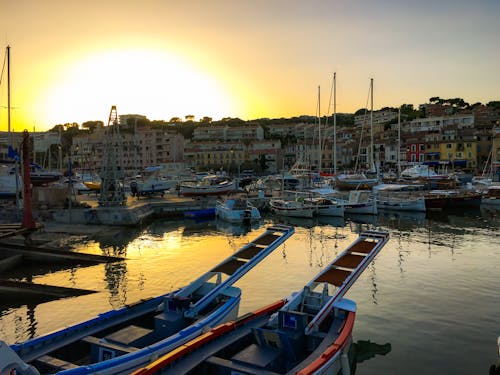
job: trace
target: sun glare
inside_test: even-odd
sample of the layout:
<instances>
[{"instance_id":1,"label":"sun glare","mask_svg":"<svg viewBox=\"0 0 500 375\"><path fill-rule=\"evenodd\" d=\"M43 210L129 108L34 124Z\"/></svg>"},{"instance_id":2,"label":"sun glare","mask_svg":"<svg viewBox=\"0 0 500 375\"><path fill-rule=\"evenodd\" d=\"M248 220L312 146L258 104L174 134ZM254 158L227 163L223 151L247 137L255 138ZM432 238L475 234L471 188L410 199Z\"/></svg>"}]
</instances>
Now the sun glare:
<instances>
[{"instance_id":1,"label":"sun glare","mask_svg":"<svg viewBox=\"0 0 500 375\"><path fill-rule=\"evenodd\" d=\"M142 114L153 120L168 120L172 117L182 117L193 114L197 119L207 116L217 119L225 117L234 112L235 103L223 85L212 76L177 57L164 52L137 49L111 51L100 53L71 65L59 74L60 79L49 91L42 101L39 109L49 123L53 125L64 122L81 122L106 118L111 105L117 105L119 114Z\"/></svg>"}]
</instances>

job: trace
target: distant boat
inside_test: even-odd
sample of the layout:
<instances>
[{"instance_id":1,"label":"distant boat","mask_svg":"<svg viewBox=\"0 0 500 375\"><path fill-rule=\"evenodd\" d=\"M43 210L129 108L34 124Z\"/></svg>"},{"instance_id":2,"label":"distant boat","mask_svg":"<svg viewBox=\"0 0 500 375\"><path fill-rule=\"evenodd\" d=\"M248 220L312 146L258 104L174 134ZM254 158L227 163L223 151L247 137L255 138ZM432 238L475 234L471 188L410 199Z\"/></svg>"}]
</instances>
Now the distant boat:
<instances>
[{"instance_id":1,"label":"distant boat","mask_svg":"<svg viewBox=\"0 0 500 375\"><path fill-rule=\"evenodd\" d=\"M356 312L356 303L343 297L345 294L389 240L389 232L365 231L346 249L298 292L293 294L287 300L281 300L245 315L234 321L220 325L197 339L188 342L177 350L169 353L147 366L136 371L132 375L173 374L310 374L351 374L348 353L352 344L352 335Z\"/></svg>"},{"instance_id":2,"label":"distant boat","mask_svg":"<svg viewBox=\"0 0 500 375\"><path fill-rule=\"evenodd\" d=\"M0 340L0 374L49 374L58 373L83 375L88 374L128 374L135 369L145 365L214 327L237 316L242 291L232 285L292 235L295 231L292 227L277 225L267 228L262 234L235 253L188 285L176 291L101 314L92 319L27 341L9 346Z\"/></svg>"},{"instance_id":3,"label":"distant boat","mask_svg":"<svg viewBox=\"0 0 500 375\"><path fill-rule=\"evenodd\" d=\"M215 215L216 211L214 207L210 208L185 211L183 214L184 217L192 219L207 218L213 218Z\"/></svg>"},{"instance_id":4,"label":"distant boat","mask_svg":"<svg viewBox=\"0 0 500 375\"><path fill-rule=\"evenodd\" d=\"M0 165L0 199L12 199L16 197L16 190L18 194L22 191L23 186L22 185L22 180L20 175L15 173L11 173L11 167L4 165Z\"/></svg>"},{"instance_id":5,"label":"distant boat","mask_svg":"<svg viewBox=\"0 0 500 375\"><path fill-rule=\"evenodd\" d=\"M347 199L337 198L335 199L344 206L344 214L366 214L375 215L378 213L377 206L377 201L371 197L371 191L365 190L354 190L350 191Z\"/></svg>"},{"instance_id":6,"label":"distant boat","mask_svg":"<svg viewBox=\"0 0 500 375\"><path fill-rule=\"evenodd\" d=\"M310 205L314 207L314 211L317 216L333 216L344 217L344 205L336 200L331 198L321 197L313 197L311 198L304 198L304 203Z\"/></svg>"},{"instance_id":7,"label":"distant boat","mask_svg":"<svg viewBox=\"0 0 500 375\"><path fill-rule=\"evenodd\" d=\"M303 201L297 200L272 199L269 204L272 212L276 214L289 217L304 218L312 218L314 215L315 209L312 205L304 203Z\"/></svg>"},{"instance_id":8,"label":"distant boat","mask_svg":"<svg viewBox=\"0 0 500 375\"><path fill-rule=\"evenodd\" d=\"M215 212L216 217L229 222L234 223L249 223L253 221L261 220L261 215L258 209L254 206L245 198L229 198L223 201L216 201Z\"/></svg>"},{"instance_id":9,"label":"distant boat","mask_svg":"<svg viewBox=\"0 0 500 375\"><path fill-rule=\"evenodd\" d=\"M422 195L411 190L418 187L414 185L388 184L381 186L377 189L375 194L377 201L377 208L380 209L399 211L426 212L425 198Z\"/></svg>"},{"instance_id":10,"label":"distant boat","mask_svg":"<svg viewBox=\"0 0 500 375\"><path fill-rule=\"evenodd\" d=\"M180 195L187 196L206 196L225 195L237 190L235 186L235 182L227 178L213 175L209 175L202 178L201 182L192 183L194 182L185 182L181 183L179 189Z\"/></svg>"},{"instance_id":11,"label":"distant boat","mask_svg":"<svg viewBox=\"0 0 500 375\"><path fill-rule=\"evenodd\" d=\"M30 181L33 186L42 186L50 183L58 181L63 177L63 174L57 171L49 171L42 169L42 167L34 163L30 163Z\"/></svg>"},{"instance_id":12,"label":"distant boat","mask_svg":"<svg viewBox=\"0 0 500 375\"><path fill-rule=\"evenodd\" d=\"M484 194L482 198L481 204L483 205L492 206L500 208L500 185L491 185Z\"/></svg>"},{"instance_id":13,"label":"distant boat","mask_svg":"<svg viewBox=\"0 0 500 375\"><path fill-rule=\"evenodd\" d=\"M337 176L335 183L335 188L342 190L368 190L372 188L379 183L378 178L369 178L365 175L361 173L355 174L341 174Z\"/></svg>"}]
</instances>

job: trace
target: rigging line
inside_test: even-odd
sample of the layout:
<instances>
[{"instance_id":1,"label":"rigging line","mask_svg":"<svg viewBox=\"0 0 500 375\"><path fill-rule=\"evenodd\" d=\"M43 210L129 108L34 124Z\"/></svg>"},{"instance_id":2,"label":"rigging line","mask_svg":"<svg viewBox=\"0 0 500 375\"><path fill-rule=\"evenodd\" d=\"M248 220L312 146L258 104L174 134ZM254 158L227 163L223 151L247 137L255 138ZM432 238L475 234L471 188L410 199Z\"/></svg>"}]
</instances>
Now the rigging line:
<instances>
[{"instance_id":1,"label":"rigging line","mask_svg":"<svg viewBox=\"0 0 500 375\"><path fill-rule=\"evenodd\" d=\"M331 105L333 93L334 83L333 79L332 81L331 88L329 98L325 123L325 130L323 139L322 144L322 148L323 150L326 143L326 141L327 133L329 129L328 128L328 121Z\"/></svg>"},{"instance_id":2,"label":"rigging line","mask_svg":"<svg viewBox=\"0 0 500 375\"><path fill-rule=\"evenodd\" d=\"M7 58L7 49L5 52L4 62L3 63L2 70L0 76L0 86L2 82L2 77L4 76L4 72L6 64Z\"/></svg>"},{"instance_id":3,"label":"rigging line","mask_svg":"<svg viewBox=\"0 0 500 375\"><path fill-rule=\"evenodd\" d=\"M355 171L357 171L360 157L361 147L363 136L364 127L366 123L367 117L367 113L368 101L370 97L371 89L371 84L369 87L365 108L364 116L361 129L360 139L358 149L358 154L356 160L355 167Z\"/></svg>"}]
</instances>

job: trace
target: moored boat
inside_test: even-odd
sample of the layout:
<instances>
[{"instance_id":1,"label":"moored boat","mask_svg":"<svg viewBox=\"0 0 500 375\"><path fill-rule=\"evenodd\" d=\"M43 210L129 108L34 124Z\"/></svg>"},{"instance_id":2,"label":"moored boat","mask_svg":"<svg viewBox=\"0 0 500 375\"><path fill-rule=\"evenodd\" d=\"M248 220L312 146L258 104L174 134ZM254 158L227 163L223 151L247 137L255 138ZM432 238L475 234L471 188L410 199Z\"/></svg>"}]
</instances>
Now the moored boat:
<instances>
[{"instance_id":1,"label":"moored boat","mask_svg":"<svg viewBox=\"0 0 500 375\"><path fill-rule=\"evenodd\" d=\"M375 215L378 213L377 206L377 201L371 197L371 192L366 190L354 190L350 191L347 199L338 198L338 202L344 206L344 214L364 214Z\"/></svg>"},{"instance_id":2,"label":"moored boat","mask_svg":"<svg viewBox=\"0 0 500 375\"><path fill-rule=\"evenodd\" d=\"M176 291L101 314L95 318L25 342L9 346L0 340L0 373L35 374L39 373L90 374L110 374L129 373L198 336L210 328L226 321L233 319L237 316L241 293L233 284L280 245L294 233L293 227L278 225L267 228L262 234L234 254L188 285Z\"/></svg>"},{"instance_id":3,"label":"moored boat","mask_svg":"<svg viewBox=\"0 0 500 375\"><path fill-rule=\"evenodd\" d=\"M352 332L355 320L356 306L355 302L342 298L345 294L378 253L385 245L389 238L388 232L368 231L362 233L349 247L330 263L298 293L294 293L284 301L280 301L245 315L239 319L219 326L196 339L169 353L147 366L134 372L133 375L148 375L156 373L171 374L324 374L350 374L348 353L352 342Z\"/></svg>"},{"instance_id":4,"label":"moored boat","mask_svg":"<svg viewBox=\"0 0 500 375\"><path fill-rule=\"evenodd\" d=\"M304 203L308 204L314 207L315 213L318 216L331 216L344 217L344 205L334 199L329 198L325 197L313 197L311 198L305 198Z\"/></svg>"},{"instance_id":5,"label":"moored boat","mask_svg":"<svg viewBox=\"0 0 500 375\"><path fill-rule=\"evenodd\" d=\"M337 176L335 184L335 188L342 190L366 190L372 188L379 183L378 178L369 178L365 175L361 173L357 174L341 174Z\"/></svg>"},{"instance_id":6,"label":"moored boat","mask_svg":"<svg viewBox=\"0 0 500 375\"><path fill-rule=\"evenodd\" d=\"M384 210L403 211L422 212L426 212L425 198L420 193L412 191L418 187L414 185L389 184L380 187L376 190L377 208Z\"/></svg>"},{"instance_id":7,"label":"moored boat","mask_svg":"<svg viewBox=\"0 0 500 375\"><path fill-rule=\"evenodd\" d=\"M269 203L272 212L276 214L289 217L306 218L312 218L316 209L312 205L304 203L303 199L297 200L271 199Z\"/></svg>"},{"instance_id":8,"label":"moored boat","mask_svg":"<svg viewBox=\"0 0 500 375\"><path fill-rule=\"evenodd\" d=\"M261 219L260 211L254 206L245 198L229 198L223 201L216 201L215 212L216 217L229 222L234 223L239 223L256 221Z\"/></svg>"},{"instance_id":9,"label":"moored boat","mask_svg":"<svg viewBox=\"0 0 500 375\"><path fill-rule=\"evenodd\" d=\"M489 206L500 207L500 185L491 185L484 194L482 198L481 204Z\"/></svg>"},{"instance_id":10,"label":"moored boat","mask_svg":"<svg viewBox=\"0 0 500 375\"><path fill-rule=\"evenodd\" d=\"M194 182L187 182L181 183L179 189L180 195L187 196L196 196L225 195L237 190L235 182L227 178L213 175L209 175L202 178L201 182L192 183Z\"/></svg>"}]
</instances>

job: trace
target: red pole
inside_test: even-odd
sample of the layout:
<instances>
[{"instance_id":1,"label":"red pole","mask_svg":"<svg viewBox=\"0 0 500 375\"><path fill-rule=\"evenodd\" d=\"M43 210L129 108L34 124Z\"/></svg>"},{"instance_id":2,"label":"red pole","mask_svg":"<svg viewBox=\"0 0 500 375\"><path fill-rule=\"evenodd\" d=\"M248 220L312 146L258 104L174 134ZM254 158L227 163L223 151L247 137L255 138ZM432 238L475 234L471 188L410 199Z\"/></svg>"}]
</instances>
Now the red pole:
<instances>
[{"instance_id":1,"label":"red pole","mask_svg":"<svg viewBox=\"0 0 500 375\"><path fill-rule=\"evenodd\" d=\"M30 153L29 134L27 130L24 130L23 135L22 149L23 165L24 198L24 212L22 224L24 228L32 229L36 228L36 224L33 218L31 203L31 192L30 169Z\"/></svg>"}]
</instances>

